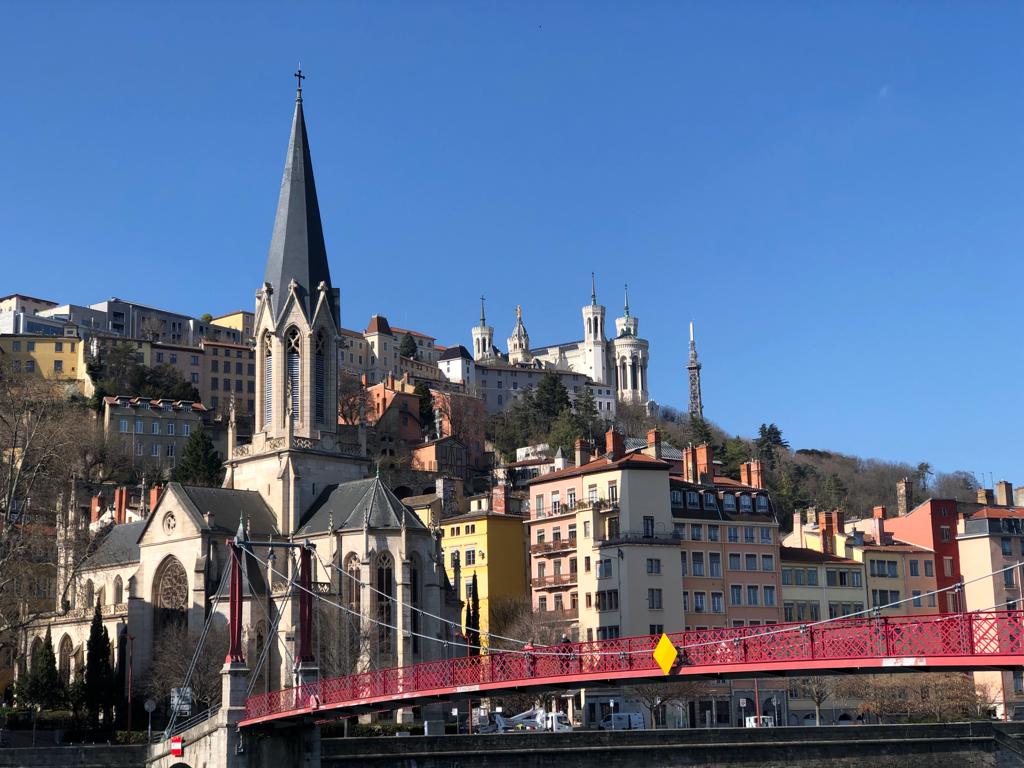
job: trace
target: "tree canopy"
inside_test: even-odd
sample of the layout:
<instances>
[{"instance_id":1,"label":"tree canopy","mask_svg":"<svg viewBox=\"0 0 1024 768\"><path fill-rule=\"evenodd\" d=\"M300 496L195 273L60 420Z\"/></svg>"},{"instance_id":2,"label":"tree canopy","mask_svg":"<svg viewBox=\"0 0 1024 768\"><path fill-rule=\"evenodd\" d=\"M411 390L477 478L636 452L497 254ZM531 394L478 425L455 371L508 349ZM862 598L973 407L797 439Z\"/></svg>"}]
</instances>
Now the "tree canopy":
<instances>
[{"instance_id":1,"label":"tree canopy","mask_svg":"<svg viewBox=\"0 0 1024 768\"><path fill-rule=\"evenodd\" d=\"M407 331L400 342L399 354L403 357L414 359L417 359L417 347L414 337Z\"/></svg>"},{"instance_id":2,"label":"tree canopy","mask_svg":"<svg viewBox=\"0 0 1024 768\"><path fill-rule=\"evenodd\" d=\"M172 473L172 480L187 485L210 487L220 486L224 471L222 461L215 448L208 432L201 427L192 432L182 451L182 455Z\"/></svg>"}]
</instances>

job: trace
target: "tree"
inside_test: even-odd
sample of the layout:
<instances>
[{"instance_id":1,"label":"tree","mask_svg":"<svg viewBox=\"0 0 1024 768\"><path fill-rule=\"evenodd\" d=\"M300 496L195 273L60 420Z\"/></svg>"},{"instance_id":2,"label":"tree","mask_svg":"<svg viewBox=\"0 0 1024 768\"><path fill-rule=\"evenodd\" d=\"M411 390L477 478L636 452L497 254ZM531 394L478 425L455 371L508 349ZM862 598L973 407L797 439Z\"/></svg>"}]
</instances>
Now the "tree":
<instances>
[{"instance_id":1,"label":"tree","mask_svg":"<svg viewBox=\"0 0 1024 768\"><path fill-rule=\"evenodd\" d=\"M359 377L342 372L339 376L338 391L338 414L341 421L347 425L357 425L361 418L365 418L368 402L368 394Z\"/></svg>"},{"instance_id":2,"label":"tree","mask_svg":"<svg viewBox=\"0 0 1024 768\"><path fill-rule=\"evenodd\" d=\"M153 660L147 692L158 702L169 703L172 688L183 687L200 636L189 633L185 622L174 622L160 630L153 648ZM221 692L221 671L228 648L229 642L227 627L221 623L214 623L198 656L195 669L189 682L196 705L206 708L219 700Z\"/></svg>"},{"instance_id":3,"label":"tree","mask_svg":"<svg viewBox=\"0 0 1024 768\"><path fill-rule=\"evenodd\" d=\"M770 468L774 466L778 454L789 448L789 443L783 438L782 433L775 423L767 424L762 423L755 444L759 456Z\"/></svg>"},{"instance_id":4,"label":"tree","mask_svg":"<svg viewBox=\"0 0 1024 768\"><path fill-rule=\"evenodd\" d=\"M571 405L567 391L556 373L549 371L542 377L531 400L536 419L547 429L563 410L569 409Z\"/></svg>"},{"instance_id":5,"label":"tree","mask_svg":"<svg viewBox=\"0 0 1024 768\"><path fill-rule=\"evenodd\" d=\"M573 452L576 440L581 439L583 435L578 418L567 408L558 417L552 424L548 437L548 443L551 450L556 451L560 449L567 455Z\"/></svg>"},{"instance_id":6,"label":"tree","mask_svg":"<svg viewBox=\"0 0 1024 768\"><path fill-rule=\"evenodd\" d=\"M671 682L651 682L631 686L625 691L628 696L639 701L646 711L650 719L651 725L656 728L657 719L656 715L659 708L673 704L682 706L692 700L698 699L707 694L710 689L710 683L700 680L683 680Z\"/></svg>"},{"instance_id":7,"label":"tree","mask_svg":"<svg viewBox=\"0 0 1024 768\"><path fill-rule=\"evenodd\" d=\"M599 415L596 400L592 390L588 385L576 399L573 410L578 422L581 435L592 440L604 432L604 425Z\"/></svg>"},{"instance_id":8,"label":"tree","mask_svg":"<svg viewBox=\"0 0 1024 768\"><path fill-rule=\"evenodd\" d=\"M622 434L629 436L639 436L644 434L651 421L645 409L642 405L620 401L616 407L615 425Z\"/></svg>"},{"instance_id":9,"label":"tree","mask_svg":"<svg viewBox=\"0 0 1024 768\"><path fill-rule=\"evenodd\" d=\"M85 700L90 726L98 727L100 714L102 713L104 725L109 728L111 721L111 708L114 702L113 672L110 659L111 648L107 629L103 626L100 602L97 601L87 644L87 652L85 676Z\"/></svg>"},{"instance_id":10,"label":"tree","mask_svg":"<svg viewBox=\"0 0 1024 768\"><path fill-rule=\"evenodd\" d=\"M705 419L701 416L692 413L690 420L691 433L693 437L693 442L698 445L708 444L712 442L714 438L711 428Z\"/></svg>"},{"instance_id":11,"label":"tree","mask_svg":"<svg viewBox=\"0 0 1024 768\"><path fill-rule=\"evenodd\" d=\"M828 509L836 509L845 508L845 503L849 494L848 489L838 474L832 473L827 476L823 485L821 502Z\"/></svg>"},{"instance_id":12,"label":"tree","mask_svg":"<svg viewBox=\"0 0 1024 768\"><path fill-rule=\"evenodd\" d=\"M211 314L207 312L202 314L199 318L202 323L208 324L212 322L214 318Z\"/></svg>"},{"instance_id":13,"label":"tree","mask_svg":"<svg viewBox=\"0 0 1024 768\"><path fill-rule=\"evenodd\" d=\"M419 399L419 419L425 437L432 438L435 436L434 398L428 384L423 381L419 381L415 386L414 393Z\"/></svg>"},{"instance_id":14,"label":"tree","mask_svg":"<svg viewBox=\"0 0 1024 768\"><path fill-rule=\"evenodd\" d=\"M836 683L834 678L826 676L813 676L795 681L801 692L801 697L806 697L814 703L815 711L815 726L821 726L821 706L829 699L835 697Z\"/></svg>"},{"instance_id":15,"label":"tree","mask_svg":"<svg viewBox=\"0 0 1024 768\"><path fill-rule=\"evenodd\" d=\"M401 341L399 351L400 356L412 359L417 359L417 347L414 337L408 332L406 332Z\"/></svg>"},{"instance_id":16,"label":"tree","mask_svg":"<svg viewBox=\"0 0 1024 768\"><path fill-rule=\"evenodd\" d=\"M478 655L481 637L480 632L480 613L477 574L474 572L472 579L472 592L467 603L466 612L466 622L465 633L470 650L473 655Z\"/></svg>"},{"instance_id":17,"label":"tree","mask_svg":"<svg viewBox=\"0 0 1024 768\"><path fill-rule=\"evenodd\" d=\"M53 647L50 627L47 627L45 638L41 646L30 660L31 666L27 679L19 691L18 698L24 703L35 705L43 709L55 709L64 703L65 695L64 684L58 672Z\"/></svg>"},{"instance_id":18,"label":"tree","mask_svg":"<svg viewBox=\"0 0 1024 768\"><path fill-rule=\"evenodd\" d=\"M223 469L222 462L207 431L201 427L191 433L183 449L181 459L175 467L172 476L173 480L182 484L209 487L218 487L223 477Z\"/></svg>"}]
</instances>

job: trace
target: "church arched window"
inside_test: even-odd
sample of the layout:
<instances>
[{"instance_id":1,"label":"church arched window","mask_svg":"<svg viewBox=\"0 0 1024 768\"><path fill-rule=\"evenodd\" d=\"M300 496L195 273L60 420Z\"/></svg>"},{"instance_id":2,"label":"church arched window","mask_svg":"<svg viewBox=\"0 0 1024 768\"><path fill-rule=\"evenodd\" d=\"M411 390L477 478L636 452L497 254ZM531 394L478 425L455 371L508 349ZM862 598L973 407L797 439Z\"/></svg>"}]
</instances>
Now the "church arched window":
<instances>
[{"instance_id":1,"label":"church arched window","mask_svg":"<svg viewBox=\"0 0 1024 768\"><path fill-rule=\"evenodd\" d=\"M113 601L115 605L124 602L123 595L123 582L121 576L119 575L115 577L113 588Z\"/></svg>"},{"instance_id":2,"label":"church arched window","mask_svg":"<svg viewBox=\"0 0 1024 768\"><path fill-rule=\"evenodd\" d=\"M379 652L387 654L392 652L393 624L394 610L393 606L394 590L394 561L390 553L384 552L378 557L376 573L376 589L378 629Z\"/></svg>"},{"instance_id":3,"label":"church arched window","mask_svg":"<svg viewBox=\"0 0 1024 768\"><path fill-rule=\"evenodd\" d=\"M344 574L342 577L344 581L342 593L348 596L348 604L351 610L357 612L360 610L361 596L361 569L359 559L353 552L346 559L344 566Z\"/></svg>"},{"instance_id":4,"label":"church arched window","mask_svg":"<svg viewBox=\"0 0 1024 768\"><path fill-rule=\"evenodd\" d=\"M273 380L273 366L272 339L270 333L265 333L263 339L263 362L264 370L263 405L264 407L263 412L264 428L269 428L272 424Z\"/></svg>"},{"instance_id":5,"label":"church arched window","mask_svg":"<svg viewBox=\"0 0 1024 768\"><path fill-rule=\"evenodd\" d=\"M83 601L86 607L92 609L95 605L95 598L94 585L93 581L90 579L86 581L83 592Z\"/></svg>"},{"instance_id":6,"label":"church arched window","mask_svg":"<svg viewBox=\"0 0 1024 768\"><path fill-rule=\"evenodd\" d=\"M291 415L293 419L298 420L300 412L300 346L301 342L299 330L291 327L286 338L286 359L288 390L288 396L290 400Z\"/></svg>"},{"instance_id":7,"label":"church arched window","mask_svg":"<svg viewBox=\"0 0 1024 768\"><path fill-rule=\"evenodd\" d=\"M71 673L71 661L73 653L73 643L69 635L65 634L61 640L58 649L58 671L61 679L65 685L69 684Z\"/></svg>"},{"instance_id":8,"label":"church arched window","mask_svg":"<svg viewBox=\"0 0 1024 768\"><path fill-rule=\"evenodd\" d=\"M314 358L314 381L315 403L315 421L321 424L325 422L326 355L326 335L322 329L316 335Z\"/></svg>"},{"instance_id":9,"label":"church arched window","mask_svg":"<svg viewBox=\"0 0 1024 768\"><path fill-rule=\"evenodd\" d=\"M185 623L189 601L189 588L187 575L183 566L174 556L168 556L159 566L154 580L153 597L155 627L156 633L173 623Z\"/></svg>"}]
</instances>

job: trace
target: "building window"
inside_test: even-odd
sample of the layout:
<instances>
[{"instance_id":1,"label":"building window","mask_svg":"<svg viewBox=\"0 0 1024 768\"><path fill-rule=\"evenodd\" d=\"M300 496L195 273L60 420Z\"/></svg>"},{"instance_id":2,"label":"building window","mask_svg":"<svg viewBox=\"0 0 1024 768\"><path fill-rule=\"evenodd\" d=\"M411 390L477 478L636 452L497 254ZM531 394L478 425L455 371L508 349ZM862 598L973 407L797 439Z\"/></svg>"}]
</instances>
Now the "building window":
<instances>
[{"instance_id":1,"label":"building window","mask_svg":"<svg viewBox=\"0 0 1024 768\"><path fill-rule=\"evenodd\" d=\"M1001 539L1001 551L1004 556L1008 557L1012 556L1012 539L1005 537Z\"/></svg>"},{"instance_id":2,"label":"building window","mask_svg":"<svg viewBox=\"0 0 1024 768\"><path fill-rule=\"evenodd\" d=\"M921 594L922 594L920 590L912 590L912 603L914 607L922 607Z\"/></svg>"},{"instance_id":3,"label":"building window","mask_svg":"<svg viewBox=\"0 0 1024 768\"><path fill-rule=\"evenodd\" d=\"M687 507L691 509L699 509L699 494L694 491L687 491Z\"/></svg>"},{"instance_id":4,"label":"building window","mask_svg":"<svg viewBox=\"0 0 1024 768\"><path fill-rule=\"evenodd\" d=\"M169 437L175 435L175 423L172 421L166 424L166 433Z\"/></svg>"},{"instance_id":5,"label":"building window","mask_svg":"<svg viewBox=\"0 0 1024 768\"><path fill-rule=\"evenodd\" d=\"M1015 583L1014 574L1014 570L1006 570L1003 572L1004 580L1004 587L1013 587Z\"/></svg>"},{"instance_id":6,"label":"building window","mask_svg":"<svg viewBox=\"0 0 1024 768\"><path fill-rule=\"evenodd\" d=\"M712 525L708 524L708 541L714 542L718 542L720 539L720 526L716 525Z\"/></svg>"},{"instance_id":7,"label":"building window","mask_svg":"<svg viewBox=\"0 0 1024 768\"><path fill-rule=\"evenodd\" d=\"M653 537L655 533L655 525L653 516L643 516L643 533L644 537Z\"/></svg>"},{"instance_id":8,"label":"building window","mask_svg":"<svg viewBox=\"0 0 1024 768\"><path fill-rule=\"evenodd\" d=\"M119 431L122 433L128 433L128 418L121 418L119 421Z\"/></svg>"},{"instance_id":9,"label":"building window","mask_svg":"<svg viewBox=\"0 0 1024 768\"><path fill-rule=\"evenodd\" d=\"M760 544L772 544L772 529L768 527L762 527L759 529L760 533Z\"/></svg>"},{"instance_id":10,"label":"building window","mask_svg":"<svg viewBox=\"0 0 1024 768\"><path fill-rule=\"evenodd\" d=\"M752 585L747 587L747 604L751 606L757 606L759 603L758 587L756 585Z\"/></svg>"},{"instance_id":11,"label":"building window","mask_svg":"<svg viewBox=\"0 0 1024 768\"><path fill-rule=\"evenodd\" d=\"M323 423L325 419L326 359L326 334L321 330L317 332L314 356L314 393L315 415L317 423ZM241 363L237 364L239 376L241 373Z\"/></svg>"},{"instance_id":12,"label":"building window","mask_svg":"<svg viewBox=\"0 0 1024 768\"><path fill-rule=\"evenodd\" d=\"M924 560L924 571L926 577L930 577L934 576L934 565L933 561L929 560Z\"/></svg>"},{"instance_id":13,"label":"building window","mask_svg":"<svg viewBox=\"0 0 1024 768\"><path fill-rule=\"evenodd\" d=\"M757 571L757 554L745 554L745 570L750 571Z\"/></svg>"},{"instance_id":14,"label":"building window","mask_svg":"<svg viewBox=\"0 0 1024 768\"><path fill-rule=\"evenodd\" d=\"M768 510L768 502L767 497L759 494L756 498L756 508L759 513L766 513Z\"/></svg>"},{"instance_id":15,"label":"building window","mask_svg":"<svg viewBox=\"0 0 1024 768\"><path fill-rule=\"evenodd\" d=\"M953 557L943 557L943 561L944 575L947 577L953 577Z\"/></svg>"},{"instance_id":16,"label":"building window","mask_svg":"<svg viewBox=\"0 0 1024 768\"><path fill-rule=\"evenodd\" d=\"M646 562L647 572L649 574L661 574L661 563L660 559L652 558L647 558Z\"/></svg>"},{"instance_id":17,"label":"building window","mask_svg":"<svg viewBox=\"0 0 1024 768\"><path fill-rule=\"evenodd\" d=\"M914 577L919 576L919 561L915 559L909 560L909 570L910 576Z\"/></svg>"},{"instance_id":18,"label":"building window","mask_svg":"<svg viewBox=\"0 0 1024 768\"><path fill-rule=\"evenodd\" d=\"M692 575L695 577L702 577L705 575L704 564L704 552L692 552Z\"/></svg>"},{"instance_id":19,"label":"building window","mask_svg":"<svg viewBox=\"0 0 1024 768\"><path fill-rule=\"evenodd\" d=\"M774 607L776 603L775 587L771 585L767 585L763 587L764 605L768 607Z\"/></svg>"},{"instance_id":20,"label":"building window","mask_svg":"<svg viewBox=\"0 0 1024 768\"><path fill-rule=\"evenodd\" d=\"M650 610L662 610L662 590L659 588L650 588L648 591L648 606Z\"/></svg>"},{"instance_id":21,"label":"building window","mask_svg":"<svg viewBox=\"0 0 1024 768\"><path fill-rule=\"evenodd\" d=\"M736 526L728 526L728 541L731 543L739 543L739 528Z\"/></svg>"},{"instance_id":22,"label":"building window","mask_svg":"<svg viewBox=\"0 0 1024 768\"><path fill-rule=\"evenodd\" d=\"M736 512L736 498L734 494L726 493L722 496L724 510L727 512Z\"/></svg>"},{"instance_id":23,"label":"building window","mask_svg":"<svg viewBox=\"0 0 1024 768\"><path fill-rule=\"evenodd\" d=\"M465 554L465 565L468 566L475 565L476 561L475 552L475 548L467 548Z\"/></svg>"},{"instance_id":24,"label":"building window","mask_svg":"<svg viewBox=\"0 0 1024 768\"><path fill-rule=\"evenodd\" d=\"M742 605L742 587L738 585L730 585L730 601L732 605L737 606Z\"/></svg>"},{"instance_id":25,"label":"building window","mask_svg":"<svg viewBox=\"0 0 1024 768\"><path fill-rule=\"evenodd\" d=\"M793 584L793 571L791 568L787 568L783 567L781 571L781 582L783 586L789 586Z\"/></svg>"},{"instance_id":26,"label":"building window","mask_svg":"<svg viewBox=\"0 0 1024 768\"><path fill-rule=\"evenodd\" d=\"M729 553L729 570L741 570L741 555L738 553Z\"/></svg>"},{"instance_id":27,"label":"building window","mask_svg":"<svg viewBox=\"0 0 1024 768\"><path fill-rule=\"evenodd\" d=\"M59 360L54 360L54 372L59 373L63 371L63 361Z\"/></svg>"},{"instance_id":28,"label":"building window","mask_svg":"<svg viewBox=\"0 0 1024 768\"><path fill-rule=\"evenodd\" d=\"M703 541L703 526L700 524L691 524L691 539L694 541Z\"/></svg>"},{"instance_id":29,"label":"building window","mask_svg":"<svg viewBox=\"0 0 1024 768\"><path fill-rule=\"evenodd\" d=\"M711 592L711 611L714 613L724 613L724 605L723 594L719 592Z\"/></svg>"},{"instance_id":30,"label":"building window","mask_svg":"<svg viewBox=\"0 0 1024 768\"><path fill-rule=\"evenodd\" d=\"M722 574L721 553L717 552L709 552L708 554L709 576L716 578L720 578Z\"/></svg>"},{"instance_id":31,"label":"building window","mask_svg":"<svg viewBox=\"0 0 1024 768\"><path fill-rule=\"evenodd\" d=\"M182 425L182 436L187 437L190 435L190 426L187 422Z\"/></svg>"},{"instance_id":32,"label":"building window","mask_svg":"<svg viewBox=\"0 0 1024 768\"><path fill-rule=\"evenodd\" d=\"M597 577L598 579L611 577L611 568L612 562L610 558L605 558L597 561Z\"/></svg>"},{"instance_id":33,"label":"building window","mask_svg":"<svg viewBox=\"0 0 1024 768\"><path fill-rule=\"evenodd\" d=\"M950 526L940 526L940 538L942 542L949 542L951 539L951 531Z\"/></svg>"},{"instance_id":34,"label":"building window","mask_svg":"<svg viewBox=\"0 0 1024 768\"><path fill-rule=\"evenodd\" d=\"M774 571L774 556L770 554L763 554L761 557L761 567L762 571Z\"/></svg>"},{"instance_id":35,"label":"building window","mask_svg":"<svg viewBox=\"0 0 1024 768\"><path fill-rule=\"evenodd\" d=\"M1014 670L1013 675L1013 685L1014 693L1019 694L1024 694L1024 670Z\"/></svg>"},{"instance_id":36,"label":"building window","mask_svg":"<svg viewBox=\"0 0 1024 768\"><path fill-rule=\"evenodd\" d=\"M583 534L584 538L590 538L590 521L586 519L583 523Z\"/></svg>"},{"instance_id":37,"label":"building window","mask_svg":"<svg viewBox=\"0 0 1024 768\"><path fill-rule=\"evenodd\" d=\"M753 526L747 526L743 528L744 532L744 543L755 543L755 530Z\"/></svg>"},{"instance_id":38,"label":"building window","mask_svg":"<svg viewBox=\"0 0 1024 768\"><path fill-rule=\"evenodd\" d=\"M301 399L300 354L301 338L298 329L292 328L288 333L286 339L286 367L288 387L287 396L291 404L290 409L292 418L296 420L300 419Z\"/></svg>"},{"instance_id":39,"label":"building window","mask_svg":"<svg viewBox=\"0 0 1024 768\"><path fill-rule=\"evenodd\" d=\"M159 457L160 453L160 448L158 443L152 443L150 449L150 456L155 458Z\"/></svg>"},{"instance_id":40,"label":"building window","mask_svg":"<svg viewBox=\"0 0 1024 768\"><path fill-rule=\"evenodd\" d=\"M160 435L161 433L160 424L158 420L153 420L151 423L151 434L156 435Z\"/></svg>"},{"instance_id":41,"label":"building window","mask_svg":"<svg viewBox=\"0 0 1024 768\"><path fill-rule=\"evenodd\" d=\"M144 456L144 443L140 441L136 443L136 450L135 452L137 456Z\"/></svg>"}]
</instances>

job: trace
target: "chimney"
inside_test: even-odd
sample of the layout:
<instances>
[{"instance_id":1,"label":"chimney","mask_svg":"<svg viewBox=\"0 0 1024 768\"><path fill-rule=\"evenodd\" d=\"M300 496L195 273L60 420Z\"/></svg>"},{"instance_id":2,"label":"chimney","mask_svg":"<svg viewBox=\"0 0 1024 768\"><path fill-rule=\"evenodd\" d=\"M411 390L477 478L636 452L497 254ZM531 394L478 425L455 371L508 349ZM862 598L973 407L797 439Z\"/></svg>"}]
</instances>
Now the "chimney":
<instances>
[{"instance_id":1,"label":"chimney","mask_svg":"<svg viewBox=\"0 0 1024 768\"><path fill-rule=\"evenodd\" d=\"M994 505L994 495L992 490L985 488L978 488L976 492L976 500L978 504L990 505Z\"/></svg>"},{"instance_id":2,"label":"chimney","mask_svg":"<svg viewBox=\"0 0 1024 768\"><path fill-rule=\"evenodd\" d=\"M622 435L613 428L610 428L606 434L606 453L609 459L614 460L621 458L624 454L624 443Z\"/></svg>"},{"instance_id":3,"label":"chimney","mask_svg":"<svg viewBox=\"0 0 1024 768\"><path fill-rule=\"evenodd\" d=\"M710 484L714 482L713 447L706 443L696 447L697 475L698 482Z\"/></svg>"},{"instance_id":4,"label":"chimney","mask_svg":"<svg viewBox=\"0 0 1024 768\"><path fill-rule=\"evenodd\" d=\"M835 509L830 513L832 518L832 524L834 531L838 534L845 534L845 523L844 514L841 509Z\"/></svg>"},{"instance_id":5,"label":"chimney","mask_svg":"<svg viewBox=\"0 0 1024 768\"><path fill-rule=\"evenodd\" d=\"M159 485L154 485L149 492L149 503L148 507L151 512L155 508L159 500L163 490L163 486Z\"/></svg>"},{"instance_id":6,"label":"chimney","mask_svg":"<svg viewBox=\"0 0 1024 768\"><path fill-rule=\"evenodd\" d=\"M897 512L898 516L902 517L907 515L911 509L913 504L913 489L912 482L907 476L897 482Z\"/></svg>"},{"instance_id":7,"label":"chimney","mask_svg":"<svg viewBox=\"0 0 1024 768\"><path fill-rule=\"evenodd\" d=\"M591 458L590 453L590 446L589 442L583 439L577 439L575 445L575 464L578 467L590 462Z\"/></svg>"},{"instance_id":8,"label":"chimney","mask_svg":"<svg viewBox=\"0 0 1024 768\"><path fill-rule=\"evenodd\" d=\"M885 542L885 528L884 521L886 517L886 506L874 506L872 516L872 528L876 544L882 546Z\"/></svg>"},{"instance_id":9,"label":"chimney","mask_svg":"<svg viewBox=\"0 0 1024 768\"><path fill-rule=\"evenodd\" d=\"M1000 480L996 485L996 504L1000 506L1012 506L1014 502L1013 492L1013 488L1012 484L1004 480Z\"/></svg>"},{"instance_id":10,"label":"chimney","mask_svg":"<svg viewBox=\"0 0 1024 768\"><path fill-rule=\"evenodd\" d=\"M90 523L96 523L103 511L104 507L104 498L102 494L98 494L91 497L90 510Z\"/></svg>"},{"instance_id":11,"label":"chimney","mask_svg":"<svg viewBox=\"0 0 1024 768\"><path fill-rule=\"evenodd\" d=\"M758 459L754 459L749 462L749 485L755 488L764 488L763 477L763 469L761 461Z\"/></svg>"},{"instance_id":12,"label":"chimney","mask_svg":"<svg viewBox=\"0 0 1024 768\"><path fill-rule=\"evenodd\" d=\"M805 520L807 524L816 524L818 521L818 511L816 507L812 505L806 509L806 516Z\"/></svg>"},{"instance_id":13,"label":"chimney","mask_svg":"<svg viewBox=\"0 0 1024 768\"><path fill-rule=\"evenodd\" d=\"M491 499L491 511L495 513L505 514L508 510L509 490L509 486L504 483L499 483L492 488Z\"/></svg>"},{"instance_id":14,"label":"chimney","mask_svg":"<svg viewBox=\"0 0 1024 768\"><path fill-rule=\"evenodd\" d=\"M684 477L687 482L694 483L698 481L696 451L692 444L683 450L683 461Z\"/></svg>"},{"instance_id":15,"label":"chimney","mask_svg":"<svg viewBox=\"0 0 1024 768\"><path fill-rule=\"evenodd\" d=\"M647 455L660 460L662 456L662 445L660 432L657 428L653 428L647 431L647 446L643 452Z\"/></svg>"},{"instance_id":16,"label":"chimney","mask_svg":"<svg viewBox=\"0 0 1024 768\"><path fill-rule=\"evenodd\" d=\"M799 511L795 511L793 514L793 530L796 540L796 548L804 548L805 544L804 540L803 521L803 514Z\"/></svg>"},{"instance_id":17,"label":"chimney","mask_svg":"<svg viewBox=\"0 0 1024 768\"><path fill-rule=\"evenodd\" d=\"M835 519L833 515L824 511L819 511L819 530L821 537L822 552L826 554L835 554L835 532L834 525Z\"/></svg>"},{"instance_id":18,"label":"chimney","mask_svg":"<svg viewBox=\"0 0 1024 768\"><path fill-rule=\"evenodd\" d=\"M459 503L457 483L457 479L448 477L439 477L436 482L436 494L441 500L441 517L442 519L459 514Z\"/></svg>"},{"instance_id":19,"label":"chimney","mask_svg":"<svg viewBox=\"0 0 1024 768\"><path fill-rule=\"evenodd\" d=\"M1015 498L1016 506L1024 506L1024 487L1015 489Z\"/></svg>"},{"instance_id":20,"label":"chimney","mask_svg":"<svg viewBox=\"0 0 1024 768\"><path fill-rule=\"evenodd\" d=\"M126 514L128 495L128 489L124 487L115 488L114 496L115 510L115 524L122 524L126 522Z\"/></svg>"},{"instance_id":21,"label":"chimney","mask_svg":"<svg viewBox=\"0 0 1024 768\"><path fill-rule=\"evenodd\" d=\"M856 546L864 546L865 542L864 532L858 529L853 532L854 544Z\"/></svg>"},{"instance_id":22,"label":"chimney","mask_svg":"<svg viewBox=\"0 0 1024 768\"><path fill-rule=\"evenodd\" d=\"M740 480L741 484L752 487L751 481L750 462L744 462L740 464Z\"/></svg>"}]
</instances>

